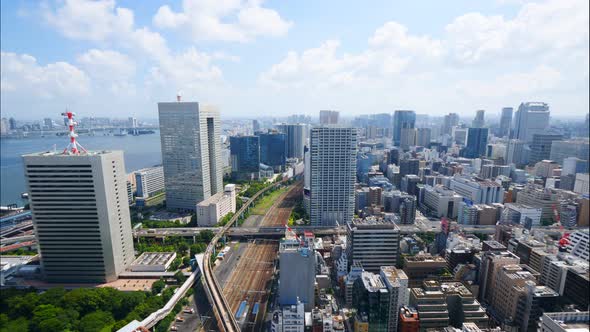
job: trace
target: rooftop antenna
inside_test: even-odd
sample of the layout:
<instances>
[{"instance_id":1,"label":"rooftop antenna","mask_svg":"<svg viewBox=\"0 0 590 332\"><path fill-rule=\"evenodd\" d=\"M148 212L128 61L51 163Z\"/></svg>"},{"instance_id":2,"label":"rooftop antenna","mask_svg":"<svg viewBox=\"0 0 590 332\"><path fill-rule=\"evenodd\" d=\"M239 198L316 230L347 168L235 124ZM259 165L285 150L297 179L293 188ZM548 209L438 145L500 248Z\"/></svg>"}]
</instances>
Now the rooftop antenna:
<instances>
[{"instance_id":1,"label":"rooftop antenna","mask_svg":"<svg viewBox=\"0 0 590 332\"><path fill-rule=\"evenodd\" d=\"M79 155L81 149L85 154L88 151L80 145L76 140L77 135L75 132L74 128L77 124L74 120L75 113L67 110L60 115L67 117L67 124L69 131L70 142L69 142L68 146L64 149L63 154L72 155Z\"/></svg>"}]
</instances>

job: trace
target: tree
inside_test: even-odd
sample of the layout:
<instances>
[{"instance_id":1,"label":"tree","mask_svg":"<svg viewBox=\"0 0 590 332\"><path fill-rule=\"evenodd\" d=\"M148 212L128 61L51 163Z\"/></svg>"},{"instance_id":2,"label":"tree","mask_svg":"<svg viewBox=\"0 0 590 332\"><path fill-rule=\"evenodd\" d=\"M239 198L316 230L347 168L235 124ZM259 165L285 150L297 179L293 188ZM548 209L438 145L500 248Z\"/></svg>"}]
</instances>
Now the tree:
<instances>
[{"instance_id":1,"label":"tree","mask_svg":"<svg viewBox=\"0 0 590 332\"><path fill-rule=\"evenodd\" d=\"M45 305L39 305L33 312L33 317L31 321L33 331L63 331L69 328L71 321L76 318L77 312L73 311L67 312L63 309L50 304Z\"/></svg>"},{"instance_id":2,"label":"tree","mask_svg":"<svg viewBox=\"0 0 590 332\"><path fill-rule=\"evenodd\" d=\"M17 319L10 320L6 314L0 314L0 332L25 332L29 331L29 321L24 317L20 317Z\"/></svg>"},{"instance_id":3,"label":"tree","mask_svg":"<svg viewBox=\"0 0 590 332\"><path fill-rule=\"evenodd\" d=\"M153 283L152 288L152 294L158 294L164 289L166 285L164 281L160 279L160 280L157 281Z\"/></svg>"},{"instance_id":4,"label":"tree","mask_svg":"<svg viewBox=\"0 0 590 332\"><path fill-rule=\"evenodd\" d=\"M106 326L112 325L115 321L111 314L103 311L95 311L97 312L90 313L83 317L80 321L79 330L83 332L98 332L102 330Z\"/></svg>"},{"instance_id":5,"label":"tree","mask_svg":"<svg viewBox=\"0 0 590 332\"><path fill-rule=\"evenodd\" d=\"M186 256L182 258L182 262L183 266L189 266L191 258L191 257Z\"/></svg>"},{"instance_id":6,"label":"tree","mask_svg":"<svg viewBox=\"0 0 590 332\"><path fill-rule=\"evenodd\" d=\"M184 275L181 271L177 271L174 275L174 276L179 284L181 284L185 282L187 278Z\"/></svg>"},{"instance_id":7,"label":"tree","mask_svg":"<svg viewBox=\"0 0 590 332\"><path fill-rule=\"evenodd\" d=\"M208 243L212 240L215 235L213 232L213 231L207 229L200 232L200 242Z\"/></svg>"}]
</instances>

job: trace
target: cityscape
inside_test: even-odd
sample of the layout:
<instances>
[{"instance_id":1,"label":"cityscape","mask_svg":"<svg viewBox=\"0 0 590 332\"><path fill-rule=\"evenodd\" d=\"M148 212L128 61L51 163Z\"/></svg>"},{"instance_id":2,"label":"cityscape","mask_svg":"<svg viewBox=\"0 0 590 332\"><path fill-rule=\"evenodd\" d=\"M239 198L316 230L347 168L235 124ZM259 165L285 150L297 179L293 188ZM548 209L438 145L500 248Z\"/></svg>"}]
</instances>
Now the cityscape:
<instances>
[{"instance_id":1,"label":"cityscape","mask_svg":"<svg viewBox=\"0 0 590 332\"><path fill-rule=\"evenodd\" d=\"M455 101L456 109L436 92L402 106L381 94L380 106L351 111L348 97L313 108L326 85L287 85L294 97L305 91L310 100L281 99L286 87L265 90L269 103L284 102L286 108L269 111L248 104L259 97L256 87L228 97L215 79L230 67L194 68L189 61L224 61L249 65L246 51L239 58L207 47L201 55L193 48L189 56L175 56L175 40L157 29L189 30L195 45L258 43L260 54L271 50L264 38L283 39L317 17L275 4L258 2L216 4L198 0L159 6L151 22L141 29L146 9L122 7L114 1L68 1L40 5L2 3L2 19L15 12L2 31L2 74L0 238L0 332L35 331L161 332L165 331L374 332L590 332L590 129L587 91L568 90L568 77L588 87L588 65L552 77L549 68L556 58L521 50L533 61L547 61L541 76L561 82L559 88L527 74L503 82L505 94ZM415 60L421 66L447 54L450 41L469 48L469 42L411 35L401 23L391 21L376 30L366 55L345 54L336 63L343 76L318 74L334 70L333 64L317 60L318 50L290 51L286 59L262 75L265 82L295 75L286 65L296 63L306 76L332 84L335 77L360 85L351 90L342 86L341 95L357 92L360 105L378 95L363 95L365 89L380 89L368 75L376 60L384 74ZM489 31L504 34L500 22L519 32L516 40L572 52L572 58L588 60L588 3L567 0L564 7L550 1L494 5L518 12L515 17L465 14L446 26L446 34L487 24ZM61 31L64 45L137 48L138 56L93 49L76 60L81 70L66 62L56 62L29 74L25 69L36 59L19 51L17 22L31 22L32 10L41 10L43 20L61 18L60 23L46 21L47 29ZM478 50L463 50L464 63L439 63L442 76L454 66L488 66L493 67L502 38L489 33L475 39L495 39ZM132 92L116 95L136 84L131 77L144 69L152 75ZM121 66L134 68L115 86L106 84ZM91 89L75 90L80 72L94 82ZM403 50L420 52L420 60L394 59ZM535 31L536 15L547 20L547 26L564 29ZM482 88L476 80L451 98ZM382 7L414 12L416 7L384 3ZM90 61L103 62L99 73L82 66ZM408 72L408 87L424 81ZM45 84L47 94L25 96ZM143 68L142 56L161 67ZM391 42L386 56L374 47ZM56 86L73 94L70 100L57 93ZM119 59L123 65L110 67L103 64ZM558 46L540 43L545 36ZM357 14L368 21L365 7ZM583 37L567 40L574 31ZM517 53L509 61L522 62ZM29 111L15 111L26 104Z\"/></svg>"}]
</instances>

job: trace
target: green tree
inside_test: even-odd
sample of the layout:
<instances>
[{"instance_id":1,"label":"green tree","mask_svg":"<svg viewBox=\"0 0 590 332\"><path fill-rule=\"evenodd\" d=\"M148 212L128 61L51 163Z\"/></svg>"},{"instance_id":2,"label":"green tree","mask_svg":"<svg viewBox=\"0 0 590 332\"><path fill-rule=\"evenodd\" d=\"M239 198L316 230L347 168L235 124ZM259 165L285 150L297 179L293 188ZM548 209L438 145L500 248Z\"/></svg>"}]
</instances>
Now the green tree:
<instances>
[{"instance_id":1,"label":"green tree","mask_svg":"<svg viewBox=\"0 0 590 332\"><path fill-rule=\"evenodd\" d=\"M102 330L106 326L110 326L115 322L113 317L110 313L102 311L95 311L97 312L90 313L84 316L80 321L79 326L79 330L83 332L98 332Z\"/></svg>"},{"instance_id":2,"label":"green tree","mask_svg":"<svg viewBox=\"0 0 590 332\"><path fill-rule=\"evenodd\" d=\"M191 257L186 256L182 258L182 262L183 266L189 266L190 264Z\"/></svg>"},{"instance_id":3,"label":"green tree","mask_svg":"<svg viewBox=\"0 0 590 332\"><path fill-rule=\"evenodd\" d=\"M127 325L130 322L126 320L119 320L113 326L112 325L111 332L115 332Z\"/></svg>"},{"instance_id":4,"label":"green tree","mask_svg":"<svg viewBox=\"0 0 590 332\"><path fill-rule=\"evenodd\" d=\"M77 314L75 311L71 311L67 312L63 309L50 304L45 305L39 305L33 312L33 317L31 321L33 331L41 331L46 332L59 331L63 331L69 328L70 324Z\"/></svg>"},{"instance_id":5,"label":"green tree","mask_svg":"<svg viewBox=\"0 0 590 332\"><path fill-rule=\"evenodd\" d=\"M185 282L187 278L186 278L182 272L183 271L177 271L174 275L174 276L179 284L181 284Z\"/></svg>"},{"instance_id":6,"label":"green tree","mask_svg":"<svg viewBox=\"0 0 590 332\"><path fill-rule=\"evenodd\" d=\"M62 287L56 287L48 290L43 293L39 296L39 303L42 304L51 304L57 306L62 306L62 302L66 293L66 290Z\"/></svg>"},{"instance_id":7,"label":"green tree","mask_svg":"<svg viewBox=\"0 0 590 332\"><path fill-rule=\"evenodd\" d=\"M29 321L24 317L20 317L17 319L10 320L6 314L0 314L0 332L25 332L29 331Z\"/></svg>"},{"instance_id":8,"label":"green tree","mask_svg":"<svg viewBox=\"0 0 590 332\"><path fill-rule=\"evenodd\" d=\"M160 279L160 280L157 281L153 283L152 288L152 294L158 294L164 289L166 285L164 281Z\"/></svg>"},{"instance_id":9,"label":"green tree","mask_svg":"<svg viewBox=\"0 0 590 332\"><path fill-rule=\"evenodd\" d=\"M9 308L9 316L14 317L24 316L25 317L31 317L31 313L33 312L39 301L39 296L35 293L29 293L23 296L15 296L7 300L7 304Z\"/></svg>"}]
</instances>

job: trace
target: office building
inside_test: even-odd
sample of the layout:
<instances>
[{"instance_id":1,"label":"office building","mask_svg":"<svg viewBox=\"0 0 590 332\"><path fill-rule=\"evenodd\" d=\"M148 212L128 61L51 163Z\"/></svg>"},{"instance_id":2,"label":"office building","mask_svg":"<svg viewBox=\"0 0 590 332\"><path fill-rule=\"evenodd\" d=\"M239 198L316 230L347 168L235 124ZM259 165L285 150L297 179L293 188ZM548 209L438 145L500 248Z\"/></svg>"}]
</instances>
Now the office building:
<instances>
[{"instance_id":1,"label":"office building","mask_svg":"<svg viewBox=\"0 0 590 332\"><path fill-rule=\"evenodd\" d=\"M419 321L418 313L414 307L405 306L400 309L399 324L399 332L418 332L419 328L420 320Z\"/></svg>"},{"instance_id":2,"label":"office building","mask_svg":"<svg viewBox=\"0 0 590 332\"><path fill-rule=\"evenodd\" d=\"M533 184L527 184L523 190L519 191L516 197L516 203L525 205L536 208L542 208L541 220L552 220L554 215L553 214L553 207L557 204L559 199L557 193L551 190L547 190L540 186Z\"/></svg>"},{"instance_id":3,"label":"office building","mask_svg":"<svg viewBox=\"0 0 590 332\"><path fill-rule=\"evenodd\" d=\"M420 331L425 331L428 329L441 329L449 326L449 313L444 294L441 290L438 282L434 280L425 280L420 287L415 287L410 289L410 305L416 308L419 320Z\"/></svg>"},{"instance_id":4,"label":"office building","mask_svg":"<svg viewBox=\"0 0 590 332\"><path fill-rule=\"evenodd\" d=\"M568 238L569 242L566 248L569 253L574 256L582 259L588 261L590 258L589 254L590 250L589 241L590 243L590 237L588 229L583 230L577 230L571 233Z\"/></svg>"},{"instance_id":5,"label":"office building","mask_svg":"<svg viewBox=\"0 0 590 332\"><path fill-rule=\"evenodd\" d=\"M457 217L458 213L459 204L463 201L463 197L455 192L441 185L431 186L428 185L424 187L424 198L423 203L428 209L431 214L437 217L447 217L453 219Z\"/></svg>"},{"instance_id":6,"label":"office building","mask_svg":"<svg viewBox=\"0 0 590 332\"><path fill-rule=\"evenodd\" d=\"M339 120L339 113L338 111L328 110L321 110L320 113L320 124L323 125L333 125L338 124Z\"/></svg>"},{"instance_id":7,"label":"office building","mask_svg":"<svg viewBox=\"0 0 590 332\"><path fill-rule=\"evenodd\" d=\"M458 126L459 122L459 115L456 113L448 113L450 114L444 116L442 132L442 134L452 134L452 128Z\"/></svg>"},{"instance_id":8,"label":"office building","mask_svg":"<svg viewBox=\"0 0 590 332\"><path fill-rule=\"evenodd\" d=\"M415 128L407 128L403 127L405 128L401 128L400 137L400 142L399 146L403 151L407 151L412 147L416 145L415 140L416 142L416 133L417 133Z\"/></svg>"},{"instance_id":9,"label":"office building","mask_svg":"<svg viewBox=\"0 0 590 332\"><path fill-rule=\"evenodd\" d=\"M410 224L414 224L416 215L417 201L416 196L410 195L401 195L399 201L399 220L400 224L404 224L405 225Z\"/></svg>"},{"instance_id":10,"label":"office building","mask_svg":"<svg viewBox=\"0 0 590 332\"><path fill-rule=\"evenodd\" d=\"M277 172L281 171L285 168L286 162L286 146L287 148L286 134L274 132L267 133L259 133L260 153L260 161L261 163L271 167Z\"/></svg>"},{"instance_id":11,"label":"office building","mask_svg":"<svg viewBox=\"0 0 590 332\"><path fill-rule=\"evenodd\" d=\"M390 295L389 314L387 331L398 331L399 312L402 307L408 305L409 301L408 279L404 272L392 266L382 266L380 270L380 275L383 282Z\"/></svg>"},{"instance_id":12,"label":"office building","mask_svg":"<svg viewBox=\"0 0 590 332\"><path fill-rule=\"evenodd\" d=\"M486 204L499 203L503 202L504 196L504 190L502 186L495 181L487 180L465 176L455 175L450 182L450 189L454 191L458 194L464 197L474 204Z\"/></svg>"},{"instance_id":13,"label":"office building","mask_svg":"<svg viewBox=\"0 0 590 332\"><path fill-rule=\"evenodd\" d=\"M270 326L270 332L305 332L305 312L304 305L300 300L296 304L290 305L286 305L279 309L274 312L272 318Z\"/></svg>"},{"instance_id":14,"label":"office building","mask_svg":"<svg viewBox=\"0 0 590 332\"><path fill-rule=\"evenodd\" d=\"M587 267L576 266L574 267L570 267L567 271L563 294L564 302L574 304L579 310L586 310L590 304L590 288L590 281L589 272Z\"/></svg>"},{"instance_id":15,"label":"office building","mask_svg":"<svg viewBox=\"0 0 590 332\"><path fill-rule=\"evenodd\" d=\"M579 331L581 332L590 330L590 311L573 311L571 312L545 312L541 317L541 324L539 331L544 332L568 332Z\"/></svg>"},{"instance_id":16,"label":"office building","mask_svg":"<svg viewBox=\"0 0 590 332\"><path fill-rule=\"evenodd\" d=\"M367 317L369 331L383 332L392 331L388 329L392 303L396 303L396 299L391 299L392 295L388 290L383 280L380 275L364 271L358 279L354 282L353 291L353 307L357 309L359 317Z\"/></svg>"},{"instance_id":17,"label":"office building","mask_svg":"<svg viewBox=\"0 0 590 332\"><path fill-rule=\"evenodd\" d=\"M472 127L475 128L481 128L484 126L485 122L484 115L485 117L485 110L478 110L476 113L476 115L472 123Z\"/></svg>"},{"instance_id":18,"label":"office building","mask_svg":"<svg viewBox=\"0 0 590 332\"><path fill-rule=\"evenodd\" d=\"M260 178L260 138L257 136L231 136L230 139L231 162L232 174L232 179L240 181L247 180L254 180Z\"/></svg>"},{"instance_id":19,"label":"office building","mask_svg":"<svg viewBox=\"0 0 590 332\"><path fill-rule=\"evenodd\" d=\"M9 131L9 124L7 119L5 118L1 118L0 121L0 136L3 136L8 135Z\"/></svg>"},{"instance_id":20,"label":"office building","mask_svg":"<svg viewBox=\"0 0 590 332\"><path fill-rule=\"evenodd\" d=\"M50 152L29 154L23 156L26 180L35 231L35 236L41 257L42 270L45 278L51 282L109 282L114 280L134 261L134 253L128 202L126 188L126 175L122 151L102 151L65 154Z\"/></svg>"},{"instance_id":21,"label":"office building","mask_svg":"<svg viewBox=\"0 0 590 332\"><path fill-rule=\"evenodd\" d=\"M498 272L503 266L510 265L519 264L520 258L511 252L507 251L491 250L483 251L480 262L478 278L479 290L479 298L481 302L492 303L492 298L497 288L496 279Z\"/></svg>"},{"instance_id":22,"label":"office building","mask_svg":"<svg viewBox=\"0 0 590 332\"><path fill-rule=\"evenodd\" d=\"M518 109L515 114L514 121L514 132L512 138L522 140L528 143L532 141L534 134L543 134L549 126L550 113L548 104L539 102L527 102L520 104Z\"/></svg>"},{"instance_id":23,"label":"office building","mask_svg":"<svg viewBox=\"0 0 590 332\"><path fill-rule=\"evenodd\" d=\"M148 198L163 192L165 187L164 171L162 166L157 166L155 167L145 168L134 172L135 177L136 189L136 197Z\"/></svg>"},{"instance_id":24,"label":"office building","mask_svg":"<svg viewBox=\"0 0 590 332\"><path fill-rule=\"evenodd\" d=\"M415 128L416 116L415 111L403 110L397 110L394 112L393 129L393 142L394 146L400 146L401 140L402 128L406 128L408 129Z\"/></svg>"},{"instance_id":25,"label":"office building","mask_svg":"<svg viewBox=\"0 0 590 332\"><path fill-rule=\"evenodd\" d=\"M211 107L203 106L196 102L183 102L179 101L158 103L161 144L166 196L166 208L190 211L195 211L199 202L223 190L221 150L221 128L218 110Z\"/></svg>"},{"instance_id":26,"label":"office building","mask_svg":"<svg viewBox=\"0 0 590 332\"><path fill-rule=\"evenodd\" d=\"M549 159L551 152L551 147L553 142L562 140L564 135L553 133L546 133L538 133L534 134L532 138L532 142L530 145L530 154L529 163L534 164L543 160Z\"/></svg>"},{"instance_id":27,"label":"office building","mask_svg":"<svg viewBox=\"0 0 590 332\"><path fill-rule=\"evenodd\" d=\"M539 207L532 207L524 204L514 203L506 203L502 212L501 219L502 223L518 224L522 225L526 228L530 230L532 226L540 226L541 217L542 215L542 209Z\"/></svg>"},{"instance_id":28,"label":"office building","mask_svg":"<svg viewBox=\"0 0 590 332\"><path fill-rule=\"evenodd\" d=\"M589 194L590 186L589 173L577 173L575 177L575 180L574 187L573 191L580 194Z\"/></svg>"},{"instance_id":29,"label":"office building","mask_svg":"<svg viewBox=\"0 0 590 332\"><path fill-rule=\"evenodd\" d=\"M401 178L402 178L407 175L411 174L415 175L419 175L420 168L419 167L420 162L419 159L416 159L413 158L409 159L402 159L399 163L400 171L399 173ZM399 184L395 184L398 185L399 187Z\"/></svg>"},{"instance_id":30,"label":"office building","mask_svg":"<svg viewBox=\"0 0 590 332\"><path fill-rule=\"evenodd\" d=\"M420 177L416 175L412 174L408 174L403 177L401 183L401 190L411 195L418 196L418 188L417 186L420 182Z\"/></svg>"},{"instance_id":31,"label":"office building","mask_svg":"<svg viewBox=\"0 0 590 332\"><path fill-rule=\"evenodd\" d=\"M500 122L499 135L497 136L502 137L510 137L511 127L513 112L513 108L511 107L503 107L502 110Z\"/></svg>"},{"instance_id":32,"label":"office building","mask_svg":"<svg viewBox=\"0 0 590 332\"><path fill-rule=\"evenodd\" d=\"M420 254L413 256L403 256L403 270L408 279L409 287L420 287L426 279L438 279L442 273L447 267L448 265L445 259L439 256L433 256L430 254Z\"/></svg>"},{"instance_id":33,"label":"office building","mask_svg":"<svg viewBox=\"0 0 590 332\"><path fill-rule=\"evenodd\" d=\"M355 183L357 132L355 128L317 127L312 129L311 136L310 163L310 216L311 224L315 226L332 226L338 223L344 225L352 220L354 207L354 187Z\"/></svg>"},{"instance_id":34,"label":"office building","mask_svg":"<svg viewBox=\"0 0 590 332\"><path fill-rule=\"evenodd\" d=\"M416 130L416 136L415 145L419 146L428 147L430 146L432 132L431 128L419 128L417 129Z\"/></svg>"},{"instance_id":35,"label":"office building","mask_svg":"<svg viewBox=\"0 0 590 332\"><path fill-rule=\"evenodd\" d=\"M260 124L258 120L252 120L252 125L253 133L255 134L259 132L260 130Z\"/></svg>"},{"instance_id":36,"label":"office building","mask_svg":"<svg viewBox=\"0 0 590 332\"><path fill-rule=\"evenodd\" d=\"M314 248L309 245L307 241L300 241L295 238L287 238L281 241L279 248L279 262L280 266L279 279L279 304L282 306L289 305L296 305L300 300L304 305L305 311L311 311L315 306L314 298L316 265L316 260Z\"/></svg>"},{"instance_id":37,"label":"office building","mask_svg":"<svg viewBox=\"0 0 590 332\"><path fill-rule=\"evenodd\" d=\"M578 158L582 160L588 161L589 159L590 144L588 139L569 139L571 140L555 141L551 146L550 159L562 164L564 159L570 157L574 157Z\"/></svg>"},{"instance_id":38,"label":"office building","mask_svg":"<svg viewBox=\"0 0 590 332\"><path fill-rule=\"evenodd\" d=\"M452 140L458 145L463 146L467 143L468 128L463 128L455 126L456 127L453 127L451 131L452 135ZM448 144L449 146L453 144Z\"/></svg>"},{"instance_id":39,"label":"office building","mask_svg":"<svg viewBox=\"0 0 590 332\"><path fill-rule=\"evenodd\" d=\"M589 168L588 167L589 164L588 161L580 159L576 157L568 157L563 159L562 166L561 176L574 175L578 173L588 173Z\"/></svg>"},{"instance_id":40,"label":"office building","mask_svg":"<svg viewBox=\"0 0 590 332\"><path fill-rule=\"evenodd\" d=\"M392 221L387 220L374 217L368 217L363 219L357 218L347 224L347 255L350 265L354 262L359 262L366 271L377 273L381 266L394 266L396 263L399 249L400 233L399 227Z\"/></svg>"},{"instance_id":41,"label":"office building","mask_svg":"<svg viewBox=\"0 0 590 332\"><path fill-rule=\"evenodd\" d=\"M467 143L465 147L461 151L461 156L468 158L477 158L485 155L488 142L488 128L468 128Z\"/></svg>"},{"instance_id":42,"label":"office building","mask_svg":"<svg viewBox=\"0 0 590 332\"><path fill-rule=\"evenodd\" d=\"M498 271L496 285L497 286L494 290L491 304L494 310L492 312L497 320L503 323L504 328L518 328L522 331L537 331L538 322L544 310L551 310L555 305L559 296L556 292L545 286L537 286L535 277L528 271L523 270L522 266L516 265L505 265Z\"/></svg>"},{"instance_id":43,"label":"office building","mask_svg":"<svg viewBox=\"0 0 590 332\"><path fill-rule=\"evenodd\" d=\"M282 133L286 134L286 155L287 159L296 158L302 161L304 154L304 149L307 143L307 136L308 130L306 125L302 124L281 124L277 125L277 129Z\"/></svg>"},{"instance_id":44,"label":"office building","mask_svg":"<svg viewBox=\"0 0 590 332\"><path fill-rule=\"evenodd\" d=\"M511 139L507 143L505 160L507 165L514 164L520 166L528 164L530 157L530 149L523 140Z\"/></svg>"},{"instance_id":45,"label":"office building","mask_svg":"<svg viewBox=\"0 0 590 332\"><path fill-rule=\"evenodd\" d=\"M236 193L234 184L229 184L225 186L223 193L218 193L197 204L197 209L196 213L198 226L214 226L225 216L229 213L236 213Z\"/></svg>"}]
</instances>

